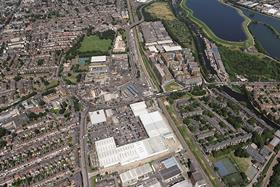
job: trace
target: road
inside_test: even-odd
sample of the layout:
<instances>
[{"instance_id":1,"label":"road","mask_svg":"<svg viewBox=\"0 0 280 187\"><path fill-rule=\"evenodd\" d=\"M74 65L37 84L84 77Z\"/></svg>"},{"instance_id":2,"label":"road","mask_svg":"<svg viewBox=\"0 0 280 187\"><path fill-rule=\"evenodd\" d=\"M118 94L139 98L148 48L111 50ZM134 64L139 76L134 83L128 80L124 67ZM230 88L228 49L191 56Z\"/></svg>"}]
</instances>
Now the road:
<instances>
[{"instance_id":1,"label":"road","mask_svg":"<svg viewBox=\"0 0 280 187\"><path fill-rule=\"evenodd\" d=\"M127 0L127 3L130 20L131 21L129 29L130 29L129 33L128 33L132 43L129 42L129 46L131 44L132 46L131 51L133 51L135 56L135 62L139 64L139 68L140 66L143 74L144 72L144 77L146 81L155 92L157 89L155 85L154 85L152 80L145 66L145 64L142 58L141 50L140 45L138 39L138 32L139 32L136 26L143 22L144 21L144 17L142 11L144 7L140 7L139 11L141 18L141 20L135 20L139 18L136 17L136 19L133 14L132 6L130 0Z\"/></svg>"},{"instance_id":2,"label":"road","mask_svg":"<svg viewBox=\"0 0 280 187\"><path fill-rule=\"evenodd\" d=\"M86 131L87 133L87 126L86 122L87 114L89 110L89 108L85 108L80 114L80 134L79 138L80 144L80 157L81 167L83 182L83 186L86 187L90 187L89 183L90 183L89 179L88 178L88 160L87 140Z\"/></svg>"}]
</instances>

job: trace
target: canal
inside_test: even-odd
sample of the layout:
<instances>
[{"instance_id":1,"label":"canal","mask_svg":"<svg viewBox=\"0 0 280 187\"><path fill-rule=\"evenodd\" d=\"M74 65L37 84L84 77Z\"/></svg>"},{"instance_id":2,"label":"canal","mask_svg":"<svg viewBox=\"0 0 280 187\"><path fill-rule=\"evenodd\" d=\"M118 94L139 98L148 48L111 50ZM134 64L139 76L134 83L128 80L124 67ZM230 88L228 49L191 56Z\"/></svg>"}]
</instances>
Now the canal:
<instances>
[{"instance_id":1,"label":"canal","mask_svg":"<svg viewBox=\"0 0 280 187\"><path fill-rule=\"evenodd\" d=\"M270 126L275 129L280 129L280 126L270 120L262 114L257 110L256 109L251 103L247 95L244 95L240 93L234 91L230 88L226 86L222 86L221 88L223 92L224 92L239 102L244 103L246 103L246 107L256 114L256 115L264 121Z\"/></svg>"}]
</instances>

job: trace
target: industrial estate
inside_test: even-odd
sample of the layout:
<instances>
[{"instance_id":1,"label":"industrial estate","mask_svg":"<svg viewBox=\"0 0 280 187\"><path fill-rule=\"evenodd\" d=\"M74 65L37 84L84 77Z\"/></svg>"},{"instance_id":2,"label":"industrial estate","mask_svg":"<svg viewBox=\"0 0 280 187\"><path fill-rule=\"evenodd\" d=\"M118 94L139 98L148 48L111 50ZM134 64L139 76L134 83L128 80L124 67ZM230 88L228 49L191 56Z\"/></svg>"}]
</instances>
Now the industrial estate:
<instances>
[{"instance_id":1,"label":"industrial estate","mask_svg":"<svg viewBox=\"0 0 280 187\"><path fill-rule=\"evenodd\" d=\"M271 0L246 1L242 0L61 0L0 0L0 180L0 186L25 187L29 186L36 187L54 186L69 187L244 187L280 186L280 20L280 2Z\"/></svg>"}]
</instances>

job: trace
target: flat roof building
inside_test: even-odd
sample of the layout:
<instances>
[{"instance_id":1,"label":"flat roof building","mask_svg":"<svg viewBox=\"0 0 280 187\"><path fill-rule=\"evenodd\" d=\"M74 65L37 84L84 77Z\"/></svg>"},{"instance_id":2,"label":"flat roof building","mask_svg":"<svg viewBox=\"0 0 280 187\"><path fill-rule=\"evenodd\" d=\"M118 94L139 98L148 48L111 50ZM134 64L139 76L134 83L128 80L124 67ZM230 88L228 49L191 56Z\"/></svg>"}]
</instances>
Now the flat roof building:
<instances>
[{"instance_id":1,"label":"flat roof building","mask_svg":"<svg viewBox=\"0 0 280 187\"><path fill-rule=\"evenodd\" d=\"M168 150L163 140L163 138L159 137L148 138L141 141L136 142L117 147L115 141L113 137L112 137L101 140L97 141L96 140L95 144L98 157L100 166L105 168L108 167L119 164L123 166L124 165L134 162L142 160L160 153L164 152Z\"/></svg>"},{"instance_id":2,"label":"flat roof building","mask_svg":"<svg viewBox=\"0 0 280 187\"><path fill-rule=\"evenodd\" d=\"M106 56L92 56L91 59L91 63L95 63L106 62L107 58Z\"/></svg>"},{"instance_id":3,"label":"flat roof building","mask_svg":"<svg viewBox=\"0 0 280 187\"><path fill-rule=\"evenodd\" d=\"M104 110L97 110L99 111L89 112L89 114L91 123L94 125L101 123L106 122L106 116Z\"/></svg>"},{"instance_id":4,"label":"flat roof building","mask_svg":"<svg viewBox=\"0 0 280 187\"><path fill-rule=\"evenodd\" d=\"M97 141L95 143L98 158L100 167L109 167L115 165L120 165L122 166L130 163L139 161L168 151L177 151L181 149L180 143L178 142L167 121L162 115L159 111L149 112L145 103L146 102L139 102L130 105L134 115L139 117L148 135L148 138L135 142L119 146L116 145L115 137L111 137ZM91 114L93 123L103 121L107 118L105 118L94 113L95 114ZM97 115L97 120L93 117Z\"/></svg>"},{"instance_id":5,"label":"flat roof building","mask_svg":"<svg viewBox=\"0 0 280 187\"><path fill-rule=\"evenodd\" d=\"M120 174L120 176L122 183L123 186L127 186L135 184L139 179L140 178L142 179L148 177L148 174L153 172L153 170L149 164L146 164L139 167L132 169Z\"/></svg>"}]
</instances>

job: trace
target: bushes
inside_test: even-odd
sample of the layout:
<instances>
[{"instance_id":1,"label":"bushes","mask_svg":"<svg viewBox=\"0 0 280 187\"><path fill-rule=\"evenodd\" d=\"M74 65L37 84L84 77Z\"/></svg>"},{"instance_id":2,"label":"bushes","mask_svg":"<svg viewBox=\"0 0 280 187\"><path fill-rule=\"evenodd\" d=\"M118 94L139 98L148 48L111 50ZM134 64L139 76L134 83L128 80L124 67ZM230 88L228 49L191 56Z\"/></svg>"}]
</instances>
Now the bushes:
<instances>
[{"instance_id":1,"label":"bushes","mask_svg":"<svg viewBox=\"0 0 280 187\"><path fill-rule=\"evenodd\" d=\"M245 151L247 150L245 150L240 147L239 147L234 151L234 155L238 157L244 158L248 158L249 156L249 154Z\"/></svg>"},{"instance_id":2,"label":"bushes","mask_svg":"<svg viewBox=\"0 0 280 187\"><path fill-rule=\"evenodd\" d=\"M175 101L174 100L178 99L186 94L184 93L186 92L182 92L178 91L180 92L172 92L168 98L168 100L171 104Z\"/></svg>"},{"instance_id":3,"label":"bushes","mask_svg":"<svg viewBox=\"0 0 280 187\"><path fill-rule=\"evenodd\" d=\"M279 187L280 181L280 160L278 157L278 163L277 165L273 167L273 174L270 179L270 182L268 186L273 187Z\"/></svg>"},{"instance_id":4,"label":"bushes","mask_svg":"<svg viewBox=\"0 0 280 187\"><path fill-rule=\"evenodd\" d=\"M242 75L249 79L249 81L261 81L280 80L280 64L275 61L268 58L267 57L263 58L253 55L237 50L232 50L228 48L220 46L219 45L219 50L223 61L225 65L226 70L229 74L231 78L232 79L236 79L235 75Z\"/></svg>"},{"instance_id":5,"label":"bushes","mask_svg":"<svg viewBox=\"0 0 280 187\"><path fill-rule=\"evenodd\" d=\"M192 89L191 93L192 95L197 96L202 96L206 94L206 92L207 91L203 90L203 88L196 86Z\"/></svg>"}]
</instances>

